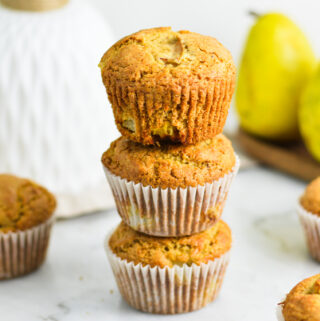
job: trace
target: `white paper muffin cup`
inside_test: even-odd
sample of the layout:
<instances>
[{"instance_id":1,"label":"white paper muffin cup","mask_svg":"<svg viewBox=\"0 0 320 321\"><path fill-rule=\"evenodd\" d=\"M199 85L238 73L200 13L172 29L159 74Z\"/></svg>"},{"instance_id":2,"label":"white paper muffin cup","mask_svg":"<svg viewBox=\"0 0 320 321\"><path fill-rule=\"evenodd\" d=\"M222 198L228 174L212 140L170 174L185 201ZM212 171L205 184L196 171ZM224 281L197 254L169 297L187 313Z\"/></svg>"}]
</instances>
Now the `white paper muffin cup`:
<instances>
[{"instance_id":1,"label":"white paper muffin cup","mask_svg":"<svg viewBox=\"0 0 320 321\"><path fill-rule=\"evenodd\" d=\"M24 231L20 231L4 233L0 233L0 280L13 278L27 274L35 270L42 265L45 260L51 229L55 219L53 215L49 220L39 225Z\"/></svg>"},{"instance_id":2,"label":"white paper muffin cup","mask_svg":"<svg viewBox=\"0 0 320 321\"><path fill-rule=\"evenodd\" d=\"M312 257L318 261L320 261L320 217L304 209L300 203L298 203L297 210L300 220L301 223L303 227L309 251Z\"/></svg>"},{"instance_id":3,"label":"white paper muffin cup","mask_svg":"<svg viewBox=\"0 0 320 321\"><path fill-rule=\"evenodd\" d=\"M161 314L172 314L189 312L200 309L205 306L216 298L221 287L229 260L229 251L213 261L210 261L206 264L202 263L201 265L192 264L191 266L186 265L161 268L148 265L144 266L141 263L136 265L132 262L122 259L113 253L109 246L110 235L108 235L105 241L105 249L115 277L119 290L121 294L128 304L137 309L145 312Z\"/></svg>"},{"instance_id":4,"label":"white paper muffin cup","mask_svg":"<svg viewBox=\"0 0 320 321\"><path fill-rule=\"evenodd\" d=\"M195 234L207 229L214 225L219 219L232 181L238 171L240 164L239 158L236 154L236 162L231 171L219 179L211 183L207 183L203 186L171 189L155 188L138 183L136 184L113 174L104 166L103 167L108 181L111 187L116 204L117 210L119 214L126 224L135 230L151 235L164 237L175 236L182 236ZM220 209L215 209L218 204Z\"/></svg>"}]
</instances>

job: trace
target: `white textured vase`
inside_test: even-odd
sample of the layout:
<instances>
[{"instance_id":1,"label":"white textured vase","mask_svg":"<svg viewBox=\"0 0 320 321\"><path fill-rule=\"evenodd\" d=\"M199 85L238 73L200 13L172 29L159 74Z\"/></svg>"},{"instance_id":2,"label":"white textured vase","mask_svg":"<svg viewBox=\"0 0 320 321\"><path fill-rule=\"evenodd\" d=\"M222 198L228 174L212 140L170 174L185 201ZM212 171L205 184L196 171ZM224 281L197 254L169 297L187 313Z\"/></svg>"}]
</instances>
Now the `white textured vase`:
<instances>
[{"instance_id":1,"label":"white textured vase","mask_svg":"<svg viewBox=\"0 0 320 321\"><path fill-rule=\"evenodd\" d=\"M75 0L59 9L42 12L31 12L8 9L0 4L0 172L8 172L33 179L47 187L57 195L59 204L58 209L58 216L66 216L101 209L113 203L112 197L106 197L106 189L101 172L100 158L102 153L108 146L109 142L118 136L111 111L97 65L103 53L113 42L112 34L100 16L88 3Z\"/></svg>"}]
</instances>

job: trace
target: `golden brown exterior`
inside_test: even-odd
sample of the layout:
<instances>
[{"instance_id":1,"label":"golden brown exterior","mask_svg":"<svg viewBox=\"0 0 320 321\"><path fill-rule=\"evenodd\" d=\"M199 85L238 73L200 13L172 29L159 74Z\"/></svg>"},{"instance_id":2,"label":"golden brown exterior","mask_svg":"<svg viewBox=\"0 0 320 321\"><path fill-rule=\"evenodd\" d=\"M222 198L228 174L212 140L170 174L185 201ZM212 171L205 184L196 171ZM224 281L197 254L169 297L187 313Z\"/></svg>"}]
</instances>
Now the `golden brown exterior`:
<instances>
[{"instance_id":1,"label":"golden brown exterior","mask_svg":"<svg viewBox=\"0 0 320 321\"><path fill-rule=\"evenodd\" d=\"M309 184L306 189L304 194L303 195L300 200L302 206L308 211L319 216L320 216L320 177L318 177Z\"/></svg>"},{"instance_id":2,"label":"golden brown exterior","mask_svg":"<svg viewBox=\"0 0 320 321\"><path fill-rule=\"evenodd\" d=\"M285 321L320 321L320 273L301 282L293 288L286 298L283 304L283 314Z\"/></svg>"},{"instance_id":3,"label":"golden brown exterior","mask_svg":"<svg viewBox=\"0 0 320 321\"><path fill-rule=\"evenodd\" d=\"M102 156L102 163L114 174L128 180L137 183L141 183L145 186L150 185L154 187L171 188L203 185L218 179L231 171L235 163L235 155L230 141L224 135L220 134L212 138L193 145L169 144L163 144L160 146L145 146L131 141L125 137L121 137L112 143L110 147Z\"/></svg>"},{"instance_id":4,"label":"golden brown exterior","mask_svg":"<svg viewBox=\"0 0 320 321\"><path fill-rule=\"evenodd\" d=\"M145 144L152 144L162 140L167 140L190 144L212 137L223 130L235 84L235 67L230 52L214 38L187 31L181 31L175 32L168 28L163 27L139 31L120 40L109 49L103 56L99 65L101 69L102 78L112 105L117 125L121 133L132 140Z\"/></svg>"},{"instance_id":5,"label":"golden brown exterior","mask_svg":"<svg viewBox=\"0 0 320 321\"><path fill-rule=\"evenodd\" d=\"M141 263L143 265L158 266L162 268L166 266L171 267L178 265L180 266L184 264L191 265L194 263L198 265L218 258L225 253L230 250L232 241L231 231L227 224L220 220L216 225L205 231L191 236L162 238L150 236L137 232L122 222L111 236L109 243L111 250L119 257L135 264Z\"/></svg>"},{"instance_id":6,"label":"golden brown exterior","mask_svg":"<svg viewBox=\"0 0 320 321\"><path fill-rule=\"evenodd\" d=\"M0 177L0 233L19 230L24 230L45 222L46 220L50 218L56 206L55 197L44 188L29 180L6 174L2 174Z\"/></svg>"}]
</instances>

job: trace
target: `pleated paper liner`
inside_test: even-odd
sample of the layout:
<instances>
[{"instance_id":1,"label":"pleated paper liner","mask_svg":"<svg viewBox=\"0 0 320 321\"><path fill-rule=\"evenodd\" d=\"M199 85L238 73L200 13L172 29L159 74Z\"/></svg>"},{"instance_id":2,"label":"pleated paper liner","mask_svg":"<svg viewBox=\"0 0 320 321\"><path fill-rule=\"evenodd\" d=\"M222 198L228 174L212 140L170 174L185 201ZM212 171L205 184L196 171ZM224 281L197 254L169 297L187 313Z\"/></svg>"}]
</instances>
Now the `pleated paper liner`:
<instances>
[{"instance_id":1,"label":"pleated paper liner","mask_svg":"<svg viewBox=\"0 0 320 321\"><path fill-rule=\"evenodd\" d=\"M198 265L194 264L190 266L186 265L162 268L158 267L144 266L141 264L134 265L134 263L120 258L113 253L108 244L110 236L105 239L105 249L115 277L119 290L121 294L128 304L137 309L145 312L161 314L172 314L189 312L200 309L205 306L216 298L220 290L229 260L229 251L218 258L205 264Z\"/></svg>"},{"instance_id":2,"label":"pleated paper liner","mask_svg":"<svg viewBox=\"0 0 320 321\"><path fill-rule=\"evenodd\" d=\"M27 274L35 270L41 266L45 259L49 241L51 229L55 219L52 216L49 220L37 226L24 231L20 231L4 233L0 233L0 280L13 278Z\"/></svg>"},{"instance_id":3,"label":"pleated paper liner","mask_svg":"<svg viewBox=\"0 0 320 321\"><path fill-rule=\"evenodd\" d=\"M302 224L309 251L312 257L318 261L320 261L320 217L316 215L309 212L302 207L300 203L298 203L297 210L300 220L301 224Z\"/></svg>"},{"instance_id":4,"label":"pleated paper liner","mask_svg":"<svg viewBox=\"0 0 320 321\"><path fill-rule=\"evenodd\" d=\"M151 235L165 237L191 235L207 229L214 225L220 217L232 181L237 173L240 163L238 156L236 156L236 163L232 170L219 179L203 186L171 189L154 188L150 186L144 186L140 183L136 184L113 174L104 166L105 173L112 190L118 212L125 223L135 230Z\"/></svg>"}]
</instances>

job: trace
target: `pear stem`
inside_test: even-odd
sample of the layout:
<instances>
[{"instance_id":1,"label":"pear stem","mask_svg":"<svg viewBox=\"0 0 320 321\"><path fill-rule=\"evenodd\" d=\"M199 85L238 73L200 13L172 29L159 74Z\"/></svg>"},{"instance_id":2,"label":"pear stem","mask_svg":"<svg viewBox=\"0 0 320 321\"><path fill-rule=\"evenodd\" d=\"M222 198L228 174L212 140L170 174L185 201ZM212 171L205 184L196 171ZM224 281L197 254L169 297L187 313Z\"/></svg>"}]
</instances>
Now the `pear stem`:
<instances>
[{"instance_id":1,"label":"pear stem","mask_svg":"<svg viewBox=\"0 0 320 321\"><path fill-rule=\"evenodd\" d=\"M261 14L258 13L252 10L251 10L247 13L250 13L248 14L257 19L261 17Z\"/></svg>"}]
</instances>

